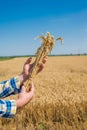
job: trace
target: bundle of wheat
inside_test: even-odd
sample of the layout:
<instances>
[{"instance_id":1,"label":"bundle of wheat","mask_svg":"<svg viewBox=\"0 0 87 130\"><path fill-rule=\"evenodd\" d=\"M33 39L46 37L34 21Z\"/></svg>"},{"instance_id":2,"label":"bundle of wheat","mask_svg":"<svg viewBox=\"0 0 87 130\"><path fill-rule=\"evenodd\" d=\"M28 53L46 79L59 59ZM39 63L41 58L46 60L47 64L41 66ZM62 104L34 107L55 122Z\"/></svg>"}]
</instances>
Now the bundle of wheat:
<instances>
[{"instance_id":1,"label":"bundle of wheat","mask_svg":"<svg viewBox=\"0 0 87 130\"><path fill-rule=\"evenodd\" d=\"M37 50L36 54L36 58L34 64L30 73L29 79L26 85L26 88L28 92L29 90L29 85L32 80L36 75L38 68L42 61L43 57L49 55L47 54L51 53L52 50L54 46L55 42L55 41L60 40L62 44L63 42L62 43L63 39L64 38L60 37L55 40L53 35L52 37L49 32L47 32L47 36L42 35L37 37L36 38L36 39L41 38L42 40L42 44Z\"/></svg>"}]
</instances>

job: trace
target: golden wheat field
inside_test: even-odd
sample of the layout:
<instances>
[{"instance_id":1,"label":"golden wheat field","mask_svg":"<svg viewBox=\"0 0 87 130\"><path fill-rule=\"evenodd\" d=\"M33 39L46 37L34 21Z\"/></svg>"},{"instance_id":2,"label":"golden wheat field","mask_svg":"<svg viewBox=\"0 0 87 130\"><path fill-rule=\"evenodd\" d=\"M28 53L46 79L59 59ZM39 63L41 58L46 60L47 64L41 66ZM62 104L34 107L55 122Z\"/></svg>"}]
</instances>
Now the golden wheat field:
<instances>
[{"instance_id":1,"label":"golden wheat field","mask_svg":"<svg viewBox=\"0 0 87 130\"><path fill-rule=\"evenodd\" d=\"M23 130L87 130L87 56L60 56L56 57L48 57L48 60L44 69L41 73L36 76L34 80L35 90L35 94L33 100L24 108L22 110L14 119L7 119L1 118L0 121L0 130L16 130L17 125L22 128L20 129ZM5 80L18 75L22 70L23 64L26 60L28 58L16 58L6 61L0 61L0 81ZM10 96L12 97L8 97L11 99L17 98L17 96ZM24 126L24 128L21 127Z\"/></svg>"}]
</instances>

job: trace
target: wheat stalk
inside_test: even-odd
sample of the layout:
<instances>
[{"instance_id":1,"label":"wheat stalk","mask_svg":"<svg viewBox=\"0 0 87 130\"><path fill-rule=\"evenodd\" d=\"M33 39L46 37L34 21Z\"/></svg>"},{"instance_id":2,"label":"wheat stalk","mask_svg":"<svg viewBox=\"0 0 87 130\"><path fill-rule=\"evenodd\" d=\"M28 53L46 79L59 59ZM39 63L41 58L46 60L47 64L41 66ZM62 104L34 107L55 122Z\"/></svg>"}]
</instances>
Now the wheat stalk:
<instances>
[{"instance_id":1,"label":"wheat stalk","mask_svg":"<svg viewBox=\"0 0 87 130\"><path fill-rule=\"evenodd\" d=\"M41 45L37 50L36 54L36 58L34 64L30 73L29 79L26 84L25 86L27 91L29 91L29 85L33 79L35 77L40 64L41 64L42 59L43 57L49 55L47 54L51 53L52 50L54 46L55 42L55 41L60 40L62 44L63 39L64 38L60 37L55 40L53 36L51 36L49 32L47 32L47 36L42 35L36 38L36 39L41 38L42 40L42 44Z\"/></svg>"}]
</instances>

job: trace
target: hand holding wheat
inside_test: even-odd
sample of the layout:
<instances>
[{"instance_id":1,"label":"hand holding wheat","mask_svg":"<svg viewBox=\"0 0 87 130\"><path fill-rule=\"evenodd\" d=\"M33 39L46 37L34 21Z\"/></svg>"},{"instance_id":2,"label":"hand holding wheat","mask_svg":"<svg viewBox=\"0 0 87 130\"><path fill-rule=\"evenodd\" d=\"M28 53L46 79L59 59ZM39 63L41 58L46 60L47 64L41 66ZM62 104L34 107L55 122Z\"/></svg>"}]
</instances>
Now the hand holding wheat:
<instances>
[{"instance_id":1,"label":"hand holding wheat","mask_svg":"<svg viewBox=\"0 0 87 130\"><path fill-rule=\"evenodd\" d=\"M36 54L36 58L31 70L30 73L29 79L26 85L26 88L28 92L29 90L29 85L34 77L35 77L39 68L39 67L42 63L42 61L43 57L47 56L50 52L51 53L52 50L54 46L56 40L60 40L62 44L63 39L61 38L63 37L60 37L55 40L53 36L51 36L49 32L47 32L47 36L42 35L36 38L36 39L41 38L42 40L42 44L37 50Z\"/></svg>"}]
</instances>

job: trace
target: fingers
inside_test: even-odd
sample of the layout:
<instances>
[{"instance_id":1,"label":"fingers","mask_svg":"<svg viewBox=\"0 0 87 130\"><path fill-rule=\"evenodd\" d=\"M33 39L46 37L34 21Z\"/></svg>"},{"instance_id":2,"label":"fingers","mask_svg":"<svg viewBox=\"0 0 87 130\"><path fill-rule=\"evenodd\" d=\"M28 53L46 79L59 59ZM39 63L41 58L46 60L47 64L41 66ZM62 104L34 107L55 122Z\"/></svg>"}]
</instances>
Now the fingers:
<instances>
[{"instance_id":1,"label":"fingers","mask_svg":"<svg viewBox=\"0 0 87 130\"><path fill-rule=\"evenodd\" d=\"M31 63L32 59L31 57L27 59L25 63L26 64L27 64Z\"/></svg>"},{"instance_id":2,"label":"fingers","mask_svg":"<svg viewBox=\"0 0 87 130\"><path fill-rule=\"evenodd\" d=\"M33 81L30 85L30 91L28 91L34 93L34 86Z\"/></svg>"},{"instance_id":3,"label":"fingers","mask_svg":"<svg viewBox=\"0 0 87 130\"><path fill-rule=\"evenodd\" d=\"M21 88L21 92L26 92L26 87L25 89L24 84Z\"/></svg>"},{"instance_id":4,"label":"fingers","mask_svg":"<svg viewBox=\"0 0 87 130\"><path fill-rule=\"evenodd\" d=\"M47 60L47 57L45 55L42 60L42 63L45 64Z\"/></svg>"},{"instance_id":5,"label":"fingers","mask_svg":"<svg viewBox=\"0 0 87 130\"><path fill-rule=\"evenodd\" d=\"M27 92L27 93L29 100L29 101L33 98L34 94L34 85L35 84L31 83L29 92Z\"/></svg>"},{"instance_id":6,"label":"fingers","mask_svg":"<svg viewBox=\"0 0 87 130\"><path fill-rule=\"evenodd\" d=\"M38 68L37 74L42 71L44 67L47 60L47 59L46 55L44 58L43 56L42 62L43 63L39 65L39 70Z\"/></svg>"},{"instance_id":7,"label":"fingers","mask_svg":"<svg viewBox=\"0 0 87 130\"><path fill-rule=\"evenodd\" d=\"M22 107L26 105L26 104L30 102L33 97L34 93L34 84L32 82L30 86L30 90L31 91L27 92L25 87L24 86L23 84L22 88L21 93L20 93L16 102L17 102L17 107Z\"/></svg>"},{"instance_id":8,"label":"fingers","mask_svg":"<svg viewBox=\"0 0 87 130\"><path fill-rule=\"evenodd\" d=\"M30 92L34 93L34 86L33 82L31 83L30 84L30 88L28 93L32 93ZM22 92L26 92L26 89L24 85L23 84L21 91Z\"/></svg>"},{"instance_id":9,"label":"fingers","mask_svg":"<svg viewBox=\"0 0 87 130\"><path fill-rule=\"evenodd\" d=\"M43 70L44 66L44 64L41 64L39 67L38 72L37 70L37 74Z\"/></svg>"}]
</instances>

